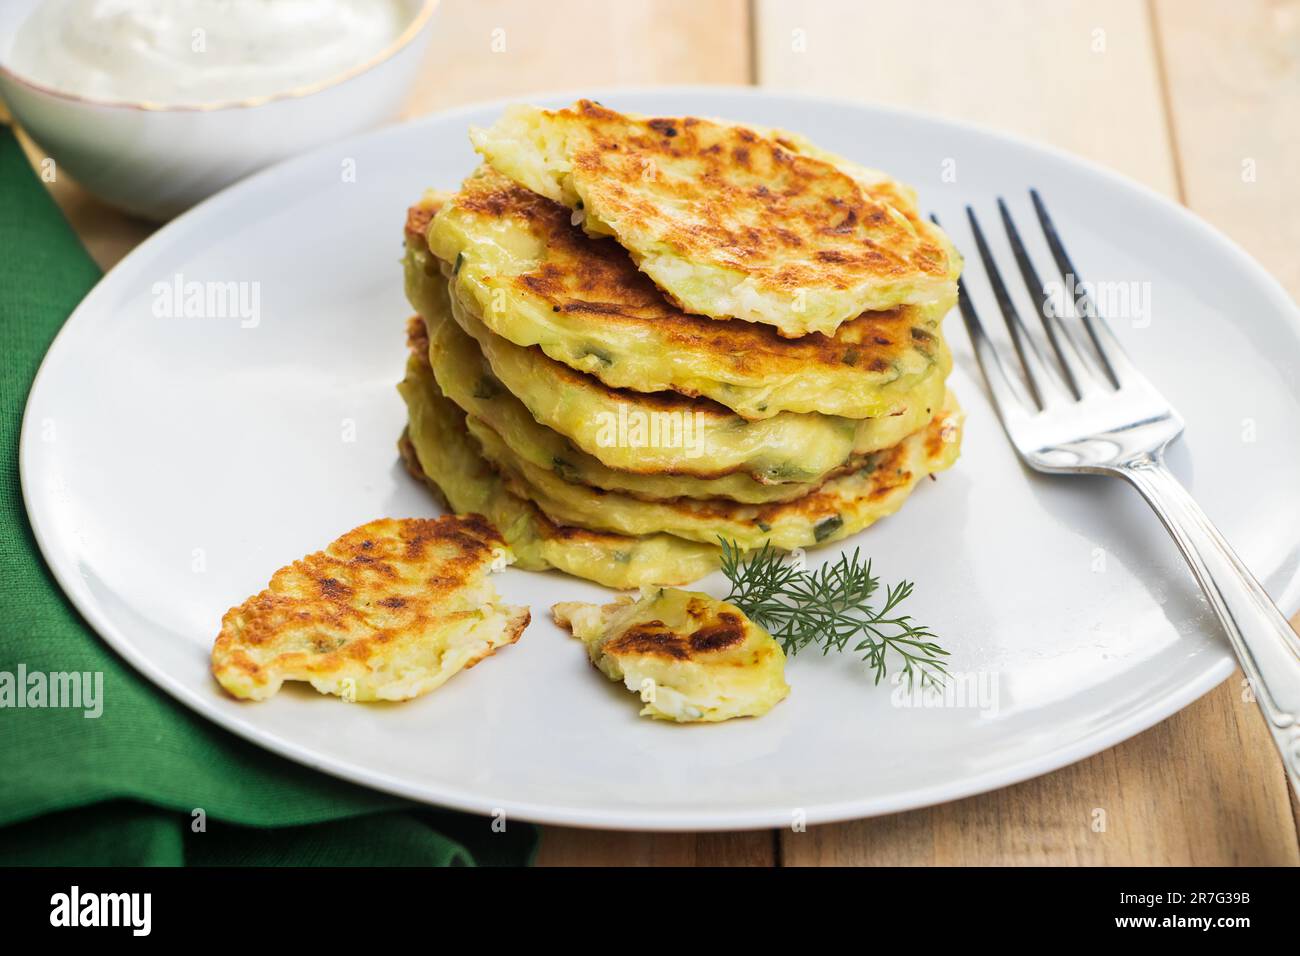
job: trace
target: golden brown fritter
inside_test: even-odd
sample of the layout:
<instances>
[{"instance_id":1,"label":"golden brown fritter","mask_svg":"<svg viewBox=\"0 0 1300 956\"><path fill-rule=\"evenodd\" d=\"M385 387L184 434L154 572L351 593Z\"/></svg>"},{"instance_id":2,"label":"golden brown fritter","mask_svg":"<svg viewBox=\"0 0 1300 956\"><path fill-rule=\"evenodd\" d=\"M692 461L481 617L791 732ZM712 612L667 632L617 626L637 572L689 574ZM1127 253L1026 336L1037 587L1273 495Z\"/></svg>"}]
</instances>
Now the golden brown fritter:
<instances>
[{"instance_id":1,"label":"golden brown fritter","mask_svg":"<svg viewBox=\"0 0 1300 956\"><path fill-rule=\"evenodd\" d=\"M625 597L611 604L558 603L551 609L556 623L584 642L591 662L612 680L622 680L628 689L639 693L644 704L641 715L680 722L714 722L742 716L761 716L790 692L784 678L785 655L775 640L738 608L705 594L674 589L646 588L637 602Z\"/></svg>"},{"instance_id":2,"label":"golden brown fritter","mask_svg":"<svg viewBox=\"0 0 1300 956\"><path fill-rule=\"evenodd\" d=\"M267 589L227 612L212 652L212 673L233 696L260 700L274 695L285 680L307 681L320 691L359 701L407 699L432 690L501 647L516 642L531 618L528 609L498 605L495 590L485 577L490 568L502 568L514 558L501 535L479 514L428 519L377 519L348 532L325 548L275 572Z\"/></svg>"},{"instance_id":3,"label":"golden brown fritter","mask_svg":"<svg viewBox=\"0 0 1300 956\"><path fill-rule=\"evenodd\" d=\"M405 379L398 387L408 407L408 428L399 445L410 472L430 485L449 511L484 514L503 534L517 558L519 567L530 571L553 568L615 588L632 588L647 584L677 584L698 579L718 567L719 548L659 533L637 537L593 531L552 521L532 503L510 492L494 469L482 457L480 448L466 431L466 414L442 394L428 364L427 353L411 354Z\"/></svg>"},{"instance_id":4,"label":"golden brown fritter","mask_svg":"<svg viewBox=\"0 0 1300 956\"><path fill-rule=\"evenodd\" d=\"M494 168L534 192L570 207L591 235L613 235L654 283L686 312L770 324L789 337L833 330L864 311L931 302L949 295L960 263L939 229L890 205L882 189L866 189L851 164L837 164L821 150L807 149L799 138L743 125L692 117L649 117L621 114L585 99L562 111L514 106L490 129L470 131L472 142Z\"/></svg>"},{"instance_id":5,"label":"golden brown fritter","mask_svg":"<svg viewBox=\"0 0 1300 956\"><path fill-rule=\"evenodd\" d=\"M484 167L469 178L454 197L438 197L439 211L427 233L431 252L452 266L458 295L468 298L491 330L520 346L539 345L549 357L600 379L607 386L649 392L668 390L713 399L748 419L766 418L785 410L861 418L888 414L931 368L938 351L938 325L955 300L955 288L933 303L864 313L840 326L832 336L815 333L796 339L783 338L773 326L740 322L721 322L677 309L637 267L625 249L609 239L592 238L572 223L569 210ZM422 256L423 241L410 242L406 269L431 271ZM412 208L410 219L420 221L432 206L430 199Z\"/></svg>"}]
</instances>

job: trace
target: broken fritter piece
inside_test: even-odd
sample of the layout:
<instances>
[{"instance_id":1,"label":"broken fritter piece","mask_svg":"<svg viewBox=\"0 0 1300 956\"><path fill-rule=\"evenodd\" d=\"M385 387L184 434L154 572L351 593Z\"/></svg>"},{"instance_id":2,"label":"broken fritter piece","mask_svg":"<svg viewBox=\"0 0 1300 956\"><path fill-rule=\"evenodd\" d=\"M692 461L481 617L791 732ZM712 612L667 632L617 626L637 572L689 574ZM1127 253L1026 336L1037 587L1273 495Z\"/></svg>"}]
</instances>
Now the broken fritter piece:
<instances>
[{"instance_id":1,"label":"broken fritter piece","mask_svg":"<svg viewBox=\"0 0 1300 956\"><path fill-rule=\"evenodd\" d=\"M529 608L501 605L486 572L511 564L513 555L497 531L479 514L428 519L377 519L348 532L325 548L275 572L268 588L226 613L212 652L212 672L220 684L235 697L262 700L274 695L286 680L306 681L321 692L354 701L405 700L436 689L452 676L518 639L530 620Z\"/></svg>"},{"instance_id":2,"label":"broken fritter piece","mask_svg":"<svg viewBox=\"0 0 1300 956\"><path fill-rule=\"evenodd\" d=\"M702 593L669 588L646 588L638 601L626 596L613 604L560 603L551 608L555 622L584 642L591 662L612 680L622 680L628 689L640 694L645 705L640 715L678 722L715 722L743 716L761 716L789 694L784 677L785 655L777 642L736 607Z\"/></svg>"}]
</instances>

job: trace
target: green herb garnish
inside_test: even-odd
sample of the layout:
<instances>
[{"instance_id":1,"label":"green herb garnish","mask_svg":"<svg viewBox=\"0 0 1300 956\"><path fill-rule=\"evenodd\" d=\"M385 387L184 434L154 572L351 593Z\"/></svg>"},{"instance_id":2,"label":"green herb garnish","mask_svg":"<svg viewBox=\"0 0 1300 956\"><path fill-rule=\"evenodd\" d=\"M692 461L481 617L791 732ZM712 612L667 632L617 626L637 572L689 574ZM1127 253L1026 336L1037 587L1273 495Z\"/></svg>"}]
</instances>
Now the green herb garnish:
<instances>
[{"instance_id":1,"label":"green herb garnish","mask_svg":"<svg viewBox=\"0 0 1300 956\"><path fill-rule=\"evenodd\" d=\"M735 605L781 643L786 653L792 656L812 643L821 647L823 654L849 648L861 655L879 683L886 676L888 651L901 659L901 672L910 689L918 679L922 688L942 686L947 677L946 650L939 646L933 633L897 609L913 592L913 583L905 581L886 587L883 601L878 608L871 602L880 585L869 559L863 562L858 549L811 572L784 561L781 554L767 545L746 557L733 542L722 538L722 569L732 586L725 600Z\"/></svg>"},{"instance_id":2,"label":"green herb garnish","mask_svg":"<svg viewBox=\"0 0 1300 956\"><path fill-rule=\"evenodd\" d=\"M820 543L828 537L838 531L843 525L843 520L841 516L837 515L832 515L818 522L814 526L814 536L816 541Z\"/></svg>"},{"instance_id":3,"label":"green herb garnish","mask_svg":"<svg viewBox=\"0 0 1300 956\"><path fill-rule=\"evenodd\" d=\"M595 346L588 345L583 348L580 354L580 358L593 357L599 361L603 367L608 367L614 365L614 357L609 352Z\"/></svg>"},{"instance_id":4,"label":"green herb garnish","mask_svg":"<svg viewBox=\"0 0 1300 956\"><path fill-rule=\"evenodd\" d=\"M488 375L484 374L476 382L473 392L473 398L481 400L490 400L500 394L502 387L496 379Z\"/></svg>"},{"instance_id":5,"label":"green herb garnish","mask_svg":"<svg viewBox=\"0 0 1300 956\"><path fill-rule=\"evenodd\" d=\"M778 482L790 480L803 480L809 476L805 469L788 462L774 465L765 469L766 476L774 482ZM748 423L739 418L741 428Z\"/></svg>"}]
</instances>

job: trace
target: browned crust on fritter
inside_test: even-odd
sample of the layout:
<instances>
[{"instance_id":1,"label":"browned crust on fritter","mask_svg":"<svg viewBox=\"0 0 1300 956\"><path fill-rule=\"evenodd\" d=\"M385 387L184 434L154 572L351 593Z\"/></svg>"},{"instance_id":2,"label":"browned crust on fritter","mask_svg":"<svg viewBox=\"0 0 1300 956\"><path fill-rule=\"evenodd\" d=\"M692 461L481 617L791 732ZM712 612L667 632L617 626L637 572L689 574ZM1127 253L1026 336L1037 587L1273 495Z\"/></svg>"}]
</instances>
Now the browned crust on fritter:
<instances>
[{"instance_id":1,"label":"browned crust on fritter","mask_svg":"<svg viewBox=\"0 0 1300 956\"><path fill-rule=\"evenodd\" d=\"M817 488L798 498L766 504L742 504L723 498L701 499L684 498L652 499L657 505L676 511L686 520L750 521L758 526L799 519L814 526L825 520L840 517L849 503L842 490L831 485L834 478L843 478L857 470L866 471L867 485L853 498L853 502L876 501L913 482L914 474L906 465L909 455L903 441L893 447L869 454L828 476ZM933 460L940 458L955 426L950 415L936 414L920 434L926 459ZM530 499L529 486L522 476L509 468L498 471L507 488L521 498ZM610 495L629 497L624 493L583 485L583 489L598 499Z\"/></svg>"},{"instance_id":2,"label":"browned crust on fritter","mask_svg":"<svg viewBox=\"0 0 1300 956\"><path fill-rule=\"evenodd\" d=\"M425 473L419 461L418 455L409 437L409 429L404 429L398 441L398 449L404 466L411 477L425 485L443 510L447 512L455 512L441 488Z\"/></svg>"},{"instance_id":3,"label":"browned crust on fritter","mask_svg":"<svg viewBox=\"0 0 1300 956\"><path fill-rule=\"evenodd\" d=\"M578 544L582 543L617 548L636 541L632 537L554 523L530 500L523 498L523 504L529 509L538 537L545 540L561 541ZM424 470L420 463L417 451L410 440L408 430L404 430L398 442L398 448L404 467L413 478L426 486L444 510L454 513L454 509L440 487ZM489 463L483 460L483 468L495 472Z\"/></svg>"},{"instance_id":4,"label":"browned crust on fritter","mask_svg":"<svg viewBox=\"0 0 1300 956\"><path fill-rule=\"evenodd\" d=\"M842 497L826 491L824 487L805 496L791 501L758 506L757 520L769 523L795 515L802 515L811 521L837 514L843 505ZM897 488L911 484L912 473L900 466L907 456L901 444L876 454L870 465L870 488L864 496L873 500L886 496Z\"/></svg>"},{"instance_id":5,"label":"browned crust on fritter","mask_svg":"<svg viewBox=\"0 0 1300 956\"><path fill-rule=\"evenodd\" d=\"M927 429L925 440L925 450L928 458L935 459L941 457L945 445L956 439L958 424L949 418L933 420Z\"/></svg>"},{"instance_id":6,"label":"browned crust on fritter","mask_svg":"<svg viewBox=\"0 0 1300 956\"><path fill-rule=\"evenodd\" d=\"M526 348L558 384L603 395L600 401L614 405L625 405L649 412L677 412L695 414L713 420L713 427L723 428L744 417L717 401L687 390L636 391L630 388L618 388L607 385L597 377L577 370L548 356L539 345L524 347L509 343L511 348ZM889 362L877 356L868 363L872 372L882 372L890 366ZM718 477L745 469L737 468L714 472L688 472L700 477ZM923 337L930 333L914 328L902 335L916 341L918 332ZM483 332L495 338L500 338L483 324ZM902 414L905 409L897 407L890 415ZM937 348L937 338L931 336L928 340ZM483 320L473 317L472 321L481 325ZM474 331L467 328L465 332L473 337ZM877 344L886 340L881 335ZM717 326L723 324L706 319ZM749 323L734 323L741 326Z\"/></svg>"},{"instance_id":7,"label":"browned crust on fritter","mask_svg":"<svg viewBox=\"0 0 1300 956\"><path fill-rule=\"evenodd\" d=\"M531 608L523 608L509 619L507 626L498 642L495 646L487 648L481 654L466 661L462 666L462 670L470 669L483 660L491 656L502 647L517 643L523 633L531 622Z\"/></svg>"},{"instance_id":8,"label":"browned crust on fritter","mask_svg":"<svg viewBox=\"0 0 1300 956\"><path fill-rule=\"evenodd\" d=\"M678 661L699 660L710 653L722 653L744 643L746 639L745 621L737 612L724 610L713 615L709 606L699 598L693 597L688 601L687 616L693 620L710 620L685 632L673 629L660 620L640 622L601 645L601 652L614 657L632 655L663 658ZM572 632L572 620L553 610L553 620L560 626ZM627 606L623 604L606 605L606 609L617 611Z\"/></svg>"},{"instance_id":9,"label":"browned crust on fritter","mask_svg":"<svg viewBox=\"0 0 1300 956\"><path fill-rule=\"evenodd\" d=\"M843 494L827 488L830 478L818 488L799 498L766 504L745 504L721 498L695 499L682 497L656 500L656 504L672 509L686 518L701 521L709 520L732 521L742 514L754 522L772 525L780 521L801 517L811 523L840 514L847 503ZM912 473L899 466L906 456L901 445L867 456L866 462L858 467L871 469L869 487L855 500L876 500L911 482ZM529 486L518 475L508 469L501 475L507 487L520 498L530 498ZM623 493L584 485L584 490L598 498L613 494L629 497ZM838 477L851 473L846 469Z\"/></svg>"},{"instance_id":10,"label":"browned crust on fritter","mask_svg":"<svg viewBox=\"0 0 1300 956\"><path fill-rule=\"evenodd\" d=\"M430 343L426 323L422 316L415 315L407 319L406 331L408 348L417 359L427 366L429 362L429 353Z\"/></svg>"},{"instance_id":11,"label":"browned crust on fritter","mask_svg":"<svg viewBox=\"0 0 1300 956\"><path fill-rule=\"evenodd\" d=\"M589 195L598 194L604 220L618 221L623 230L645 231L692 259L760 275L765 286L791 293L814 286L846 289L864 279L904 279L919 273L941 279L949 273L948 251L931 236L902 227L890 214L886 203L865 191L856 180L825 161L795 152L790 146L746 128L692 117L633 119L584 99L559 115L576 117L593 139L570 155L576 176L581 176ZM667 193L673 202L690 206L696 215L688 226L663 214L661 202L652 202L630 185L645 177L648 164L690 162L694 175L655 179L657 199Z\"/></svg>"},{"instance_id":12,"label":"browned crust on fritter","mask_svg":"<svg viewBox=\"0 0 1300 956\"><path fill-rule=\"evenodd\" d=\"M739 418L732 410L711 399L693 396L674 391L641 392L623 388L616 388L606 385L597 378L574 369L545 355L540 346L529 346L529 350L553 369L553 376L558 382L573 388L603 393L603 401L615 406L624 404L642 411L674 411L698 413L720 420L730 421Z\"/></svg>"},{"instance_id":13,"label":"browned crust on fritter","mask_svg":"<svg viewBox=\"0 0 1300 956\"><path fill-rule=\"evenodd\" d=\"M932 323L925 309L911 306L864 314L841 325L832 337L816 332L795 339L785 338L773 326L744 322L723 322L685 312L673 305L613 239L593 239L572 223L570 210L522 187L488 168L469 178L451 201L459 211L493 221L509 218L523 222L547 247L548 260L535 270L492 281L542 300L555 312L628 328L629 333L652 325L678 351L705 353L728 360L737 372L758 375L768 368L812 369L818 366L849 366L862 370L865 379L889 371L895 361L919 344L910 335L911 330Z\"/></svg>"},{"instance_id":14,"label":"browned crust on fritter","mask_svg":"<svg viewBox=\"0 0 1300 956\"><path fill-rule=\"evenodd\" d=\"M608 541L612 536L554 523L530 502L537 524L538 532L542 537L568 541ZM454 510L443 493L420 465L420 459L405 430L397 444L408 472L432 488L442 506L449 511ZM425 365L429 365L429 330L421 316L407 318L407 348ZM488 460L484 459L484 467L495 473L500 473ZM457 407L461 415L465 415L464 408Z\"/></svg>"},{"instance_id":15,"label":"browned crust on fritter","mask_svg":"<svg viewBox=\"0 0 1300 956\"><path fill-rule=\"evenodd\" d=\"M430 222L444 203L444 197L437 195L422 197L420 201L408 208L404 229L404 234L408 240L424 241Z\"/></svg>"},{"instance_id":16,"label":"browned crust on fritter","mask_svg":"<svg viewBox=\"0 0 1300 956\"><path fill-rule=\"evenodd\" d=\"M233 667L248 674L255 682L266 683L269 669L306 664L314 673L337 673L348 660L364 662L377 657L382 646L398 638L426 631L435 622L456 617L443 609L448 599L475 581L506 543L493 526L481 515L447 516L436 519L379 519L353 529L323 549L274 572L268 587L223 615L222 627L213 647L213 670ZM288 632L315 634L312 652L284 652L260 664L246 651L276 646ZM412 569L418 568L421 581L413 588Z\"/></svg>"},{"instance_id":17,"label":"browned crust on fritter","mask_svg":"<svg viewBox=\"0 0 1300 956\"><path fill-rule=\"evenodd\" d=\"M880 452L870 452L853 456L842 465L818 477L816 489L810 489L810 494L793 501L777 502L764 506L770 513L758 516L760 521L774 516L775 511L799 502L812 501L812 496L828 482L866 467L871 467L878 470L882 467L883 457L891 453L896 455L900 452L895 448ZM620 494L652 501L670 503L676 501L686 507L691 505L697 514L707 510L711 506L716 513L737 507L735 503L721 499L693 498L662 499L648 496L587 486L594 495ZM416 315L407 320L407 343L413 354L425 365L429 365L429 343L426 325L422 317ZM707 473L668 471L648 471L636 473L666 476L687 475L704 479L725 477L746 470L737 468ZM577 377L582 387L600 387L616 396L620 391L591 382L589 378L560 365L567 373ZM568 531L579 530L551 524L539 510L538 519L551 525L552 537L569 537ZM514 476L505 473L502 478L518 496L527 498L523 488ZM935 442L942 442L942 435L927 436L927 455L936 458L938 453L933 446ZM422 470L412 472L416 477L427 481ZM895 482L878 493L883 494L900 482ZM831 514L823 500L821 512ZM440 500L447 507L445 496L438 492ZM491 464L485 461L485 466L500 474ZM692 402L714 404L707 400L699 399ZM645 394L637 393L637 399L645 399ZM648 393L670 395L673 393Z\"/></svg>"}]
</instances>

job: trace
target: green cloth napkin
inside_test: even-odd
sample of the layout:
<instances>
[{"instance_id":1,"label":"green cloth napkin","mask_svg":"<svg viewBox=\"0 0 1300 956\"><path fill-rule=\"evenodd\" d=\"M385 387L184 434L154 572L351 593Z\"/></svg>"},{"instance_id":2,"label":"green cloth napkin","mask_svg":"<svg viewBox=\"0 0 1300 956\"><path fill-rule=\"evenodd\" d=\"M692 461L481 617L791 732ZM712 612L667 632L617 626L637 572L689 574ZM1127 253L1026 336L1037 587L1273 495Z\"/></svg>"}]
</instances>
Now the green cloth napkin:
<instances>
[{"instance_id":1,"label":"green cloth napkin","mask_svg":"<svg viewBox=\"0 0 1300 956\"><path fill-rule=\"evenodd\" d=\"M41 558L26 517L19 486L18 441L24 402L43 354L64 321L100 275L31 168L11 130L0 125L0 479L0 672L102 672L105 706L99 718L86 720L81 710L0 707L0 865L501 865L531 863L538 839L535 827L514 821L496 833L487 819L428 809L328 777L262 751L183 708L125 665L88 627L62 593Z\"/></svg>"}]
</instances>

